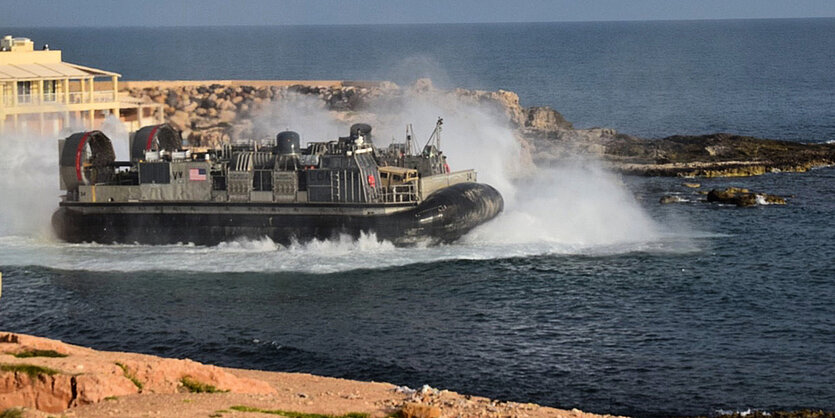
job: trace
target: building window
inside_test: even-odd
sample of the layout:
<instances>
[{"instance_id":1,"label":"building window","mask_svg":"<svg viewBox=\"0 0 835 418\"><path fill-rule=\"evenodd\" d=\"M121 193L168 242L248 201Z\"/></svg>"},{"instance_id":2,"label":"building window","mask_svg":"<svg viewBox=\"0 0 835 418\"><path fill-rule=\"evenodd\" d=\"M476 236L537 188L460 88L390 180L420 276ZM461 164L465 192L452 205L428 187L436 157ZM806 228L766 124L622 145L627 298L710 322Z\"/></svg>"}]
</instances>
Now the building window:
<instances>
[{"instance_id":1,"label":"building window","mask_svg":"<svg viewBox=\"0 0 835 418\"><path fill-rule=\"evenodd\" d=\"M57 80L43 80L44 92L44 101L48 102L52 102L57 101Z\"/></svg>"},{"instance_id":2,"label":"building window","mask_svg":"<svg viewBox=\"0 0 835 418\"><path fill-rule=\"evenodd\" d=\"M31 88L31 81L20 81L17 83L18 97L18 103L32 103Z\"/></svg>"}]
</instances>

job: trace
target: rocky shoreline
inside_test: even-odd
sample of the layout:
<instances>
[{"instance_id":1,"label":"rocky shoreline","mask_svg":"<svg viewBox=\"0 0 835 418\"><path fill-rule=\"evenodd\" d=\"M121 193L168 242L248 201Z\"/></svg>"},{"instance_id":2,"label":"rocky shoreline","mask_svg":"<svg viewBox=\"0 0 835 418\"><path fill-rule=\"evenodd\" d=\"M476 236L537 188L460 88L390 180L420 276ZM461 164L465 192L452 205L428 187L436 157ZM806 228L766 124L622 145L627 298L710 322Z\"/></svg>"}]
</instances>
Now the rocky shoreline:
<instances>
[{"instance_id":1,"label":"rocky shoreline","mask_svg":"<svg viewBox=\"0 0 835 418\"><path fill-rule=\"evenodd\" d=\"M388 417L393 416L423 418L470 416L491 417L609 417L575 410L564 410L523 403L497 401L428 387L413 389L386 383L362 382L297 373L270 372L225 368L203 364L186 359L169 359L143 354L99 351L54 340L14 333L0 332L0 417L45 417L60 413L64 416L103 417L117 416L210 417L257 416L253 412L271 415L317 417Z\"/></svg>"},{"instance_id":2,"label":"rocky shoreline","mask_svg":"<svg viewBox=\"0 0 835 418\"><path fill-rule=\"evenodd\" d=\"M805 172L815 167L832 166L835 162L835 144L813 144L765 139L721 133L696 136L675 136L652 140L624 137L618 138L607 144L606 158L617 163L620 170L625 173L654 176L703 177L742 177L758 175L773 172Z\"/></svg>"},{"instance_id":3,"label":"rocky shoreline","mask_svg":"<svg viewBox=\"0 0 835 418\"><path fill-rule=\"evenodd\" d=\"M335 119L349 123L373 119L375 109L385 108L392 103L427 96L439 97L492 110L510 127L531 161L547 163L581 152L599 156L615 170L627 174L650 176L707 177L734 177L758 175L773 172L803 172L816 167L835 165L835 143L801 143L749 137L720 133L696 136L674 136L657 139L639 138L604 128L577 129L558 112L547 106L522 107L516 93L504 90L486 91L462 89L446 90L436 89L428 79L423 79L410 86L402 87L390 82L290 81L188 81L126 82L123 87L130 97L163 105L166 120L183 133L184 138L192 145L213 146L228 140L269 138L276 133L265 130L252 121L274 112L275 103L302 98L316 103Z\"/></svg>"}]
</instances>

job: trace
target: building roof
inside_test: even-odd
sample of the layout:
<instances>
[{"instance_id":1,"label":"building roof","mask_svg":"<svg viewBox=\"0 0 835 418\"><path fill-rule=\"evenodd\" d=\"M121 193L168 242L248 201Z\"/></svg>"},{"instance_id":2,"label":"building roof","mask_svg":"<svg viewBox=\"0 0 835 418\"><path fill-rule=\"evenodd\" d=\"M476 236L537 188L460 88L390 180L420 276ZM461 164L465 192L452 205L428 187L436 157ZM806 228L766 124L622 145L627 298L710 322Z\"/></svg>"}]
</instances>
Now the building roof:
<instances>
[{"instance_id":1,"label":"building roof","mask_svg":"<svg viewBox=\"0 0 835 418\"><path fill-rule=\"evenodd\" d=\"M0 81L19 80L32 80L49 79L72 78L82 78L100 76L116 76L121 77L121 74L65 62L58 62L56 63L20 64L6 64L0 65Z\"/></svg>"},{"instance_id":2,"label":"building roof","mask_svg":"<svg viewBox=\"0 0 835 418\"><path fill-rule=\"evenodd\" d=\"M414 169L396 166L382 166L377 169L381 172L385 172L395 174L404 175L408 173L413 173L415 174L419 171Z\"/></svg>"}]
</instances>

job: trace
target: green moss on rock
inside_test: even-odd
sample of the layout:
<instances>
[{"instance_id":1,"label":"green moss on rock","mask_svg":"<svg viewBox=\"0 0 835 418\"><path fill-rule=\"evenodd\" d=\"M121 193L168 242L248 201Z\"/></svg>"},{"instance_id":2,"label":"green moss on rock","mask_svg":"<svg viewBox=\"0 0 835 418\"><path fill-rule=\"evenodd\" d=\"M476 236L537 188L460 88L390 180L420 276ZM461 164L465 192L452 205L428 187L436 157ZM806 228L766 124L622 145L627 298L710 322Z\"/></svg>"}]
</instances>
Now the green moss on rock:
<instances>
[{"instance_id":1,"label":"green moss on rock","mask_svg":"<svg viewBox=\"0 0 835 418\"><path fill-rule=\"evenodd\" d=\"M0 364L0 370L8 372L20 373L24 373L31 377L36 377L40 375L52 375L59 374L59 371L46 367L28 364Z\"/></svg>"}]
</instances>

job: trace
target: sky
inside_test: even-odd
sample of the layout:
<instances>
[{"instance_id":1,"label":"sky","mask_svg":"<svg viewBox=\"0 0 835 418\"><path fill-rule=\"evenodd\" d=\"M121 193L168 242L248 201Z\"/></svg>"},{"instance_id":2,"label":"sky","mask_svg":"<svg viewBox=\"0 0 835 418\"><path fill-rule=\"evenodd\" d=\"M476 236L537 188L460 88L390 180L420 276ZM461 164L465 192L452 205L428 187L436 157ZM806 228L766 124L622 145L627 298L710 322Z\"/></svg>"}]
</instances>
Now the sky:
<instances>
[{"instance_id":1,"label":"sky","mask_svg":"<svg viewBox=\"0 0 835 418\"><path fill-rule=\"evenodd\" d=\"M135 26L285 25L292 24L379 24L434 23L525 22L724 19L767 18L835 17L835 0L518 0L466 0L452 1L430 0L135 0L131 1L117 0L0 0L0 29L18 27Z\"/></svg>"}]
</instances>

